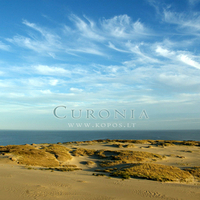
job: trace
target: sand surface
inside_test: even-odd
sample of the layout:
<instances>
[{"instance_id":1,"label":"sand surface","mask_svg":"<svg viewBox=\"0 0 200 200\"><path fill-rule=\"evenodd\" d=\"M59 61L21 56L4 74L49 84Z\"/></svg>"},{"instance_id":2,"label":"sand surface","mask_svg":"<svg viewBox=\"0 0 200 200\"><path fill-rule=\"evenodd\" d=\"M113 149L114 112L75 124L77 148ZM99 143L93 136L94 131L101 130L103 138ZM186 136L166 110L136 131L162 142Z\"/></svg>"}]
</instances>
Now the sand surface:
<instances>
[{"instance_id":1,"label":"sand surface","mask_svg":"<svg viewBox=\"0 0 200 200\"><path fill-rule=\"evenodd\" d=\"M168 200L199 200L200 194L200 183L198 179L194 178L194 180L188 183L177 183L161 182L136 178L126 179L124 180L120 178L107 176L99 177L92 175L96 166L85 165L84 163L89 160L95 161L96 158L92 158L89 156L72 157L74 158L66 163L69 164L74 164L83 169L82 170L66 172L54 171L55 172L41 170L27 169L25 166L17 164L17 162L10 160L8 155L0 155L0 199L5 200L30 200L34 199L41 200L67 200L108 200L112 199L121 200L126 200L130 199L141 200L159 199ZM168 155L165 160L156 161L157 164L162 164L175 166L181 168L187 167L200 166L200 146L187 146L183 145L177 146L157 147L147 148L149 144L134 144L135 148L130 148L127 150L142 151L156 153L162 155ZM66 144L67 147L74 148L101 149L116 150L117 147L103 143L95 143L93 144ZM119 150L125 148L117 148Z\"/></svg>"}]
</instances>

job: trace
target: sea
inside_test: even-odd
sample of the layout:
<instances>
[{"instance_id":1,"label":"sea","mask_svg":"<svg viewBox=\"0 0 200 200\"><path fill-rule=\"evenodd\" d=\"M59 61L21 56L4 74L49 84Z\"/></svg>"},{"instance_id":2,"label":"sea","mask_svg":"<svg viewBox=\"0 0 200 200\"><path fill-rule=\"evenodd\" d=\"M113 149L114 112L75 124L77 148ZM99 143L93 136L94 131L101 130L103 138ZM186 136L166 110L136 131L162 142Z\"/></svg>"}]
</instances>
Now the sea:
<instances>
[{"instance_id":1,"label":"sea","mask_svg":"<svg viewBox=\"0 0 200 200\"><path fill-rule=\"evenodd\" d=\"M50 143L80 141L84 141L102 139L137 139L137 140L141 139L164 140L182 140L180 141L187 140L200 141L200 130L145 130L123 131L114 130L112 131L84 131L75 131L45 130L40 130L42 131L36 130L0 130L0 145L10 145L29 144L36 143L34 144L46 143Z\"/></svg>"}]
</instances>

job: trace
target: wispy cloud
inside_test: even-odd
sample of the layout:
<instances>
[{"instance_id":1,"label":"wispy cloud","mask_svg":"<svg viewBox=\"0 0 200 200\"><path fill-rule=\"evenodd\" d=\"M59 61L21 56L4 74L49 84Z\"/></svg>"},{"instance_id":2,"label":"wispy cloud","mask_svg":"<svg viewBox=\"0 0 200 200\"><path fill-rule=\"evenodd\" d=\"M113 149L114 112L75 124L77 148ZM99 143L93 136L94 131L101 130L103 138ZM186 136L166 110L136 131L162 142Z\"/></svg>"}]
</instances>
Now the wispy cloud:
<instances>
[{"instance_id":1,"label":"wispy cloud","mask_svg":"<svg viewBox=\"0 0 200 200\"><path fill-rule=\"evenodd\" d=\"M110 19L106 19L102 20L101 24L103 29L108 35L113 36L117 38L128 39L133 39L137 37L143 37L146 35L150 35L151 31L147 28L138 20L136 22L132 22L131 18L127 15L118 15L120 16L116 16Z\"/></svg>"},{"instance_id":2,"label":"wispy cloud","mask_svg":"<svg viewBox=\"0 0 200 200\"><path fill-rule=\"evenodd\" d=\"M197 5L195 4L200 3L200 0L188 0L189 4L193 5Z\"/></svg>"},{"instance_id":3,"label":"wispy cloud","mask_svg":"<svg viewBox=\"0 0 200 200\"><path fill-rule=\"evenodd\" d=\"M71 75L71 72L70 71L65 69L61 67L52 67L45 65L36 65L38 66L34 66L34 67L36 71L36 73L38 73L42 75L60 76L67 76Z\"/></svg>"},{"instance_id":4,"label":"wispy cloud","mask_svg":"<svg viewBox=\"0 0 200 200\"><path fill-rule=\"evenodd\" d=\"M74 29L65 25L63 27L59 27L63 34L58 36L57 32L40 26L25 20L21 22L32 30L31 34L29 31L28 36L16 35L12 38L7 38L7 41L14 44L31 50L44 55L50 56L56 60L56 54L63 52L71 54L76 56L76 53L84 53L98 55L102 56L106 56L105 51L105 47L111 48L117 51L124 52L128 52L124 47L124 45L120 43L119 39L123 40L136 39L145 37L151 35L151 31L146 27L145 27L143 23L138 20L133 23L129 16L125 15L116 16L112 18L108 19L102 19L100 23L96 23L92 20L85 16L83 19L73 14L68 17L74 24ZM115 42L119 47L120 48L115 47Z\"/></svg>"},{"instance_id":5,"label":"wispy cloud","mask_svg":"<svg viewBox=\"0 0 200 200\"><path fill-rule=\"evenodd\" d=\"M10 50L10 46L5 44L4 43L0 41L0 50L9 51Z\"/></svg>"},{"instance_id":6,"label":"wispy cloud","mask_svg":"<svg viewBox=\"0 0 200 200\"><path fill-rule=\"evenodd\" d=\"M163 48L159 46L157 46L156 51L156 52L162 56L170 59L176 61L181 61L183 63L195 68L200 69L200 62L199 64L196 60L195 62L192 57L196 57L194 56L192 56L189 52L179 51L177 52L168 50L168 49Z\"/></svg>"},{"instance_id":7,"label":"wispy cloud","mask_svg":"<svg viewBox=\"0 0 200 200\"><path fill-rule=\"evenodd\" d=\"M110 42L108 43L108 47L117 51L125 53L130 53L130 51L125 50L117 48L118 47L114 47L116 46Z\"/></svg>"},{"instance_id":8,"label":"wispy cloud","mask_svg":"<svg viewBox=\"0 0 200 200\"><path fill-rule=\"evenodd\" d=\"M100 30L99 31L95 23L95 22L92 21L92 20L85 16L84 17L87 22L86 22L77 16L73 14L71 15L70 15L69 19L73 21L75 24L75 25L79 32L79 35L89 39L92 40L100 41L100 42L104 40L105 38L98 33Z\"/></svg>"},{"instance_id":9,"label":"wispy cloud","mask_svg":"<svg viewBox=\"0 0 200 200\"><path fill-rule=\"evenodd\" d=\"M191 35L199 33L200 29L200 13L187 14L183 13L179 13L166 10L164 10L164 21L168 23L175 24L177 24L179 27L180 28L187 30L186 34L191 34Z\"/></svg>"},{"instance_id":10,"label":"wispy cloud","mask_svg":"<svg viewBox=\"0 0 200 200\"><path fill-rule=\"evenodd\" d=\"M199 19L198 14L187 17L186 14L173 12L168 8L163 10L159 8L159 14L163 16L159 18L160 29L156 35L156 30L150 29L147 22L137 19L134 21L129 15L118 15L107 19L103 18L98 21L93 20L86 16L80 17L73 14L69 16L69 20L72 25L64 24L57 26L52 29L43 26L38 23L33 23L23 19L22 23L26 28L23 35L16 34L12 37L6 40L11 43L9 48L17 50L29 49L24 54L40 57L37 62L29 60L29 62L19 63L14 66L11 65L6 68L1 68L2 75L6 74L0 82L0 88L4 89L9 87L9 91L4 91L1 95L1 101L24 105L28 102L38 106L55 105L67 103L70 106L96 106L97 108L108 106L112 109L115 105L121 107L126 106L130 107L134 105L148 107L158 105L162 108L169 104L174 109L174 104L179 104L184 105L190 103L195 105L199 98L198 94L200 87L200 83L199 79L200 73L200 59L197 51L192 50L198 38L199 28ZM173 25L170 30L166 29L166 25ZM192 101L192 97L195 97L195 102Z\"/></svg>"}]
</instances>

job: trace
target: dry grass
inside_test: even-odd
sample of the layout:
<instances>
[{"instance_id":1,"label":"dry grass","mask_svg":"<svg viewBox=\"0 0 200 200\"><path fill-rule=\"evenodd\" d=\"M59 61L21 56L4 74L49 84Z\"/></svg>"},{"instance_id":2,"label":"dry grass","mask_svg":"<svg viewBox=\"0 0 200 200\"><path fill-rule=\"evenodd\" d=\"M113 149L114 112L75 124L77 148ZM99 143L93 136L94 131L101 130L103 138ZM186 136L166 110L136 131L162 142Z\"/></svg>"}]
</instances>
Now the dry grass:
<instances>
[{"instance_id":1,"label":"dry grass","mask_svg":"<svg viewBox=\"0 0 200 200\"><path fill-rule=\"evenodd\" d=\"M45 151L55 155L55 156L57 159L57 160L61 161L65 161L73 159L72 158L72 157L69 153L70 149L67 148L61 145L55 144L51 144L53 145L50 145L46 147L44 147L44 149Z\"/></svg>"},{"instance_id":2,"label":"dry grass","mask_svg":"<svg viewBox=\"0 0 200 200\"><path fill-rule=\"evenodd\" d=\"M112 156L114 160L120 160L130 162L139 162L149 159L163 159L163 155L162 157L161 155L147 152L137 151L119 151L117 156Z\"/></svg>"},{"instance_id":3,"label":"dry grass","mask_svg":"<svg viewBox=\"0 0 200 200\"><path fill-rule=\"evenodd\" d=\"M118 143L120 144L114 144L113 146L120 148L123 148L124 146L125 145Z\"/></svg>"},{"instance_id":4,"label":"dry grass","mask_svg":"<svg viewBox=\"0 0 200 200\"><path fill-rule=\"evenodd\" d=\"M95 165L96 163L92 161L88 161L87 160L86 165Z\"/></svg>"},{"instance_id":5,"label":"dry grass","mask_svg":"<svg viewBox=\"0 0 200 200\"><path fill-rule=\"evenodd\" d=\"M165 157L158 154L146 152L138 151L134 151L122 150L118 151L104 150L96 150L80 148L77 148L77 149L73 151L73 155L76 156L89 156L96 155L100 157L100 158L107 159L107 160L101 162L100 165L102 167L107 167L115 165L123 164L128 163L140 162L148 160L155 161L158 159L162 159Z\"/></svg>"},{"instance_id":6,"label":"dry grass","mask_svg":"<svg viewBox=\"0 0 200 200\"><path fill-rule=\"evenodd\" d=\"M110 151L104 150L98 150L88 149L82 148L78 148L74 150L72 154L74 155L72 156L91 156L95 155L100 157L98 158L106 158L108 157L104 154L107 152L111 152Z\"/></svg>"},{"instance_id":7,"label":"dry grass","mask_svg":"<svg viewBox=\"0 0 200 200\"><path fill-rule=\"evenodd\" d=\"M43 148L42 149L38 149L36 148L32 145L10 145L2 147L0 147L0 151L8 153L14 156L15 157L10 160L15 160L20 164L35 166L52 167L59 166L59 161L64 161L68 160L72 158L68 152L69 149L60 145L56 145L43 146Z\"/></svg>"},{"instance_id":8,"label":"dry grass","mask_svg":"<svg viewBox=\"0 0 200 200\"><path fill-rule=\"evenodd\" d=\"M190 173L194 176L196 176L200 181L200 167L191 167L193 168L189 168L183 169L186 171Z\"/></svg>"},{"instance_id":9,"label":"dry grass","mask_svg":"<svg viewBox=\"0 0 200 200\"><path fill-rule=\"evenodd\" d=\"M163 182L168 181L176 181L185 182L192 178L191 174L176 167L170 166L161 165L157 164L144 163L140 163L138 164L134 164L130 165L130 167L123 168L112 173L111 174L112 176L121 177L126 179L131 177L135 177L149 179Z\"/></svg>"},{"instance_id":10,"label":"dry grass","mask_svg":"<svg viewBox=\"0 0 200 200\"><path fill-rule=\"evenodd\" d=\"M100 164L101 167L108 167L121 164L132 163L137 162L141 162L149 160L156 161L158 159L162 159L166 157L161 155L147 152L137 151L111 151L113 155L111 157L110 155L110 160L102 161Z\"/></svg>"},{"instance_id":11,"label":"dry grass","mask_svg":"<svg viewBox=\"0 0 200 200\"><path fill-rule=\"evenodd\" d=\"M60 166L65 167L71 168L69 167L73 168L76 168L78 166L76 165L65 164Z\"/></svg>"},{"instance_id":12,"label":"dry grass","mask_svg":"<svg viewBox=\"0 0 200 200\"><path fill-rule=\"evenodd\" d=\"M74 171L78 170L82 170L82 168L73 168L69 167L71 168L65 167L60 167L58 168L48 168L47 170L59 171L63 172Z\"/></svg>"},{"instance_id":13,"label":"dry grass","mask_svg":"<svg viewBox=\"0 0 200 200\"><path fill-rule=\"evenodd\" d=\"M34 147L30 145L9 145L2 148L0 148L0 151L6 152L11 154L14 155L20 165L21 164L36 166L45 166L43 167L49 166L58 166L59 164L59 162L58 162L53 154L49 153L42 149L37 149Z\"/></svg>"},{"instance_id":14,"label":"dry grass","mask_svg":"<svg viewBox=\"0 0 200 200\"><path fill-rule=\"evenodd\" d=\"M94 173L91 175L98 176L107 176L104 174L98 174Z\"/></svg>"},{"instance_id":15,"label":"dry grass","mask_svg":"<svg viewBox=\"0 0 200 200\"><path fill-rule=\"evenodd\" d=\"M90 156L94 155L96 151L91 149L77 148L78 149L74 150L72 154L75 156Z\"/></svg>"},{"instance_id":16,"label":"dry grass","mask_svg":"<svg viewBox=\"0 0 200 200\"><path fill-rule=\"evenodd\" d=\"M184 145L195 146L199 146L200 144L200 142L196 141L184 141L180 144Z\"/></svg>"},{"instance_id":17,"label":"dry grass","mask_svg":"<svg viewBox=\"0 0 200 200\"><path fill-rule=\"evenodd\" d=\"M78 148L74 147L73 151L67 148L60 143L58 144L28 145L16 145L0 146L0 153L7 154L12 160L18 162L16 163L27 165L29 169L37 169L39 165L41 170L62 171L68 171L81 170L75 165L69 165L64 162L72 159L71 152L73 156L95 156L91 158L96 162L90 161L86 161L85 164L92 168L98 164L104 168L96 169L96 171L109 174L113 176L122 177L123 179L133 177L143 178L160 181L187 181L194 176L200 179L200 167L193 167L182 170L178 168L171 166L160 165L150 163L154 161L165 158L164 156L154 153L139 151L134 151L131 149L119 149L107 150L103 149L101 150L87 149L87 147L83 148ZM109 146L124 148L132 148L136 146L147 148L152 148L156 149L156 146L164 147L168 146L177 145L200 146L200 142L194 141L159 140L96 140L92 141L76 142L65 143L68 144L76 144L81 146L92 145L95 143L101 143L105 144L109 142ZM178 158L184 158L184 156L171 154L168 157L172 156ZM180 151L191 153L194 151L189 150L182 150ZM97 176L101 176L104 174L94 174ZM33 168L28 166L36 166ZM134 145L135 144L143 144L141 145ZM186 165L183 162L182 165ZM93 159L98 159L97 161Z\"/></svg>"},{"instance_id":18,"label":"dry grass","mask_svg":"<svg viewBox=\"0 0 200 200\"><path fill-rule=\"evenodd\" d=\"M127 148L132 148L136 147L132 144L128 144L123 147Z\"/></svg>"},{"instance_id":19,"label":"dry grass","mask_svg":"<svg viewBox=\"0 0 200 200\"><path fill-rule=\"evenodd\" d=\"M169 140L127 140L119 139L113 140L108 139L104 140L94 140L90 141L76 142L67 142L63 144L84 144L101 143L109 143L113 144L120 143L127 143L132 144L130 143L141 144L148 144L158 146L164 146L181 145L198 146L200 146L200 141L187 141Z\"/></svg>"},{"instance_id":20,"label":"dry grass","mask_svg":"<svg viewBox=\"0 0 200 200\"><path fill-rule=\"evenodd\" d=\"M107 156L105 154L106 150L97 150L96 152L95 150L95 155L99 156L101 158L106 158Z\"/></svg>"},{"instance_id":21,"label":"dry grass","mask_svg":"<svg viewBox=\"0 0 200 200\"><path fill-rule=\"evenodd\" d=\"M120 160L114 161L108 160L106 161L102 161L99 165L102 167L109 167L117 165L124 164L127 162Z\"/></svg>"},{"instance_id":22,"label":"dry grass","mask_svg":"<svg viewBox=\"0 0 200 200\"><path fill-rule=\"evenodd\" d=\"M131 148L136 147L132 144L127 144L119 143L115 143L111 145L114 147L123 148Z\"/></svg>"}]
</instances>

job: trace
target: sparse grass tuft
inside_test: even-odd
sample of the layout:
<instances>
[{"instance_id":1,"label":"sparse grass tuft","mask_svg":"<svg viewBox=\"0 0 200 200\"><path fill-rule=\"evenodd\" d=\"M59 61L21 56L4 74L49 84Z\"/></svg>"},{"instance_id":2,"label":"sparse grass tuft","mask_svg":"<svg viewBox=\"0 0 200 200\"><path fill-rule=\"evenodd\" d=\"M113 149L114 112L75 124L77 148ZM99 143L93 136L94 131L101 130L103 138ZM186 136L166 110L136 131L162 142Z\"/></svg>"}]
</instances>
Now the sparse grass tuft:
<instances>
[{"instance_id":1,"label":"sparse grass tuft","mask_svg":"<svg viewBox=\"0 0 200 200\"><path fill-rule=\"evenodd\" d=\"M123 147L127 148L132 148L136 147L132 144L128 144Z\"/></svg>"},{"instance_id":2,"label":"sparse grass tuft","mask_svg":"<svg viewBox=\"0 0 200 200\"><path fill-rule=\"evenodd\" d=\"M105 154L105 150L98 150L100 151L95 151L95 155L99 156L101 158L106 158L107 156Z\"/></svg>"},{"instance_id":3,"label":"sparse grass tuft","mask_svg":"<svg viewBox=\"0 0 200 200\"><path fill-rule=\"evenodd\" d=\"M190 173L194 176L196 176L199 180L200 178L200 167L191 167L193 168L189 168L183 169L186 171Z\"/></svg>"},{"instance_id":4,"label":"sparse grass tuft","mask_svg":"<svg viewBox=\"0 0 200 200\"><path fill-rule=\"evenodd\" d=\"M183 145L195 146L199 146L200 143L195 141L183 141L182 144Z\"/></svg>"},{"instance_id":5,"label":"sparse grass tuft","mask_svg":"<svg viewBox=\"0 0 200 200\"><path fill-rule=\"evenodd\" d=\"M71 168L69 167L73 168L76 168L77 166L78 165L74 165L64 164L66 165L61 165L62 167L66 167Z\"/></svg>"},{"instance_id":6,"label":"sparse grass tuft","mask_svg":"<svg viewBox=\"0 0 200 200\"><path fill-rule=\"evenodd\" d=\"M40 168L40 170L44 170L57 171L65 172L79 170L83 170L80 168L75 168L77 167L73 168L69 167L71 168L65 167L54 167L56 168L52 167L48 167L50 168Z\"/></svg>"},{"instance_id":7,"label":"sparse grass tuft","mask_svg":"<svg viewBox=\"0 0 200 200\"><path fill-rule=\"evenodd\" d=\"M107 176L104 174L98 174L94 173L91 175L98 176Z\"/></svg>"},{"instance_id":8,"label":"sparse grass tuft","mask_svg":"<svg viewBox=\"0 0 200 200\"><path fill-rule=\"evenodd\" d=\"M86 164L87 165L95 165L95 162L91 161L87 161Z\"/></svg>"},{"instance_id":9,"label":"sparse grass tuft","mask_svg":"<svg viewBox=\"0 0 200 200\"><path fill-rule=\"evenodd\" d=\"M95 150L80 148L79 148L73 151L73 153L74 156L86 156L86 155L90 156L95 154Z\"/></svg>"}]
</instances>

